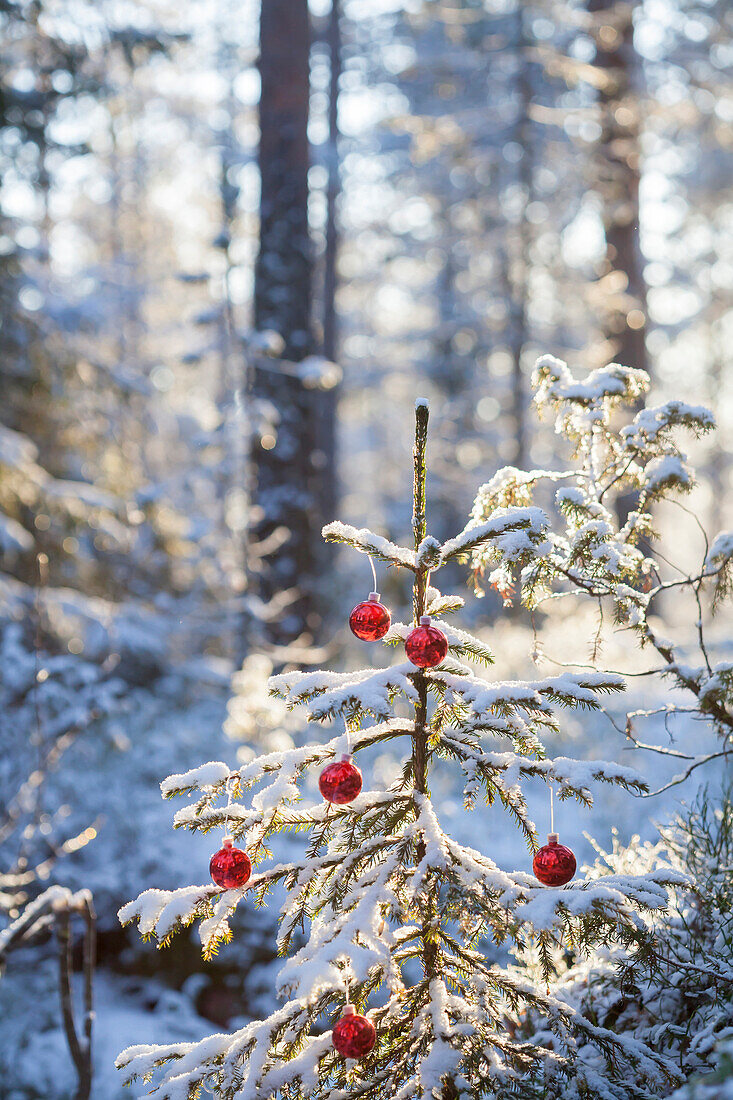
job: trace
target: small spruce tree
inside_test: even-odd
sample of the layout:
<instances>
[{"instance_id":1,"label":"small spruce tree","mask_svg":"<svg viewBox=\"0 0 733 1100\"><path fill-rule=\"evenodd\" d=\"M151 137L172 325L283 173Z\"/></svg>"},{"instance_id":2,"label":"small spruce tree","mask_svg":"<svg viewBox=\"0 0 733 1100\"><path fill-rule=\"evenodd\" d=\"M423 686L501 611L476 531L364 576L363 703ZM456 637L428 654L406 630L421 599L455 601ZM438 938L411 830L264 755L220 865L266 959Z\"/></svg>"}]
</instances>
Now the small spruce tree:
<instances>
[{"instance_id":1,"label":"small spruce tree","mask_svg":"<svg viewBox=\"0 0 733 1100\"><path fill-rule=\"evenodd\" d=\"M664 907L668 886L681 876L660 867L641 875L609 875L601 881L576 880L562 890L542 887L528 870L505 871L494 862L488 841L475 849L459 843L443 828L429 789L432 771L451 768L463 786L467 813L484 801L499 821L503 810L534 852L538 831L529 817L523 788L528 781L552 782L560 797L590 806L593 782L645 789L636 771L610 763L546 758L542 735L559 729L562 708L598 708L604 695L624 687L619 675L574 672L526 682L490 682L468 667L493 663L485 643L444 621L464 605L460 597L441 594L434 581L443 565L479 552L506 576L525 569L548 552L546 515L536 506L499 507L442 545L426 532L426 474L427 402L417 401L414 455L413 547L401 547L373 533L337 523L326 525L323 536L411 573L414 623L427 613L448 637L449 653L437 667L422 670L407 662L350 672L286 672L270 679L271 691L292 707L306 707L310 721L333 727L329 741L262 755L236 770L216 761L162 783L164 797L196 795L175 817L176 827L206 831L224 826L250 854L256 871L244 889L223 890L211 883L172 891L148 890L119 912L124 924L137 920L142 934L166 945L176 931L197 921L206 957L231 937L229 921L238 904L262 905L275 885L285 889L278 945L283 956L305 939L279 973L278 992L284 1003L266 1019L192 1044L130 1047L117 1058L126 1080L155 1081L151 1093L162 1100L190 1100L205 1093L229 1100L301 1100L470 1099L492 1096L562 1096L569 1081L578 1095L626 1096L613 1081L633 1076L639 1097L656 1097L675 1080L668 1064L646 1045L592 1023L549 992L553 951L561 938L581 950L604 942L623 946L631 956L652 951L639 912ZM334 805L305 797L303 777L347 751L355 753L367 773L370 751L387 743L404 758L401 774L388 790L365 789L348 805ZM369 1015L378 1035L373 1050L355 1064L338 1056L330 1031L349 999ZM535 944L540 968L536 980L496 961L498 944L520 949ZM272 860L272 841L287 831L309 834L302 855L285 863ZM545 1017L552 1042L528 1042L518 1033L517 1016L528 1009ZM574 1056L578 1040L596 1047L606 1068L601 1084L597 1066ZM385 640L400 646L413 626L395 623Z\"/></svg>"}]
</instances>

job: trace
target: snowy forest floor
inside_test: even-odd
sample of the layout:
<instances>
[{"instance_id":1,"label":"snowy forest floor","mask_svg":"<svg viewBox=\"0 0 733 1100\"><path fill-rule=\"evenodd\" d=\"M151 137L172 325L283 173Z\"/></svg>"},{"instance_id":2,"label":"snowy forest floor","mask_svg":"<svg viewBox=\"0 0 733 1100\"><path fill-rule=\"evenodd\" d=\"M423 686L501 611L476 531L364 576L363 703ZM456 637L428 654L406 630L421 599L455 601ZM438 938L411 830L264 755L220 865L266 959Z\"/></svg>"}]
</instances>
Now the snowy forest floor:
<instances>
[{"instance_id":1,"label":"snowy forest floor","mask_svg":"<svg viewBox=\"0 0 733 1100\"><path fill-rule=\"evenodd\" d=\"M67 755L48 796L70 806L70 829L94 823L98 838L55 869L59 882L92 888L100 922L99 965L96 981L95 1100L129 1100L147 1095L145 1085L123 1090L113 1064L118 1051L137 1042L189 1041L272 1010L278 961L273 955L278 897L273 895L266 919L255 909L213 963L203 964L196 943L184 935L163 952L118 928L117 907L149 887L174 888L208 880L208 859L217 842L210 836L172 831L171 821L176 805L162 800L157 786L162 778L214 758L233 762L240 747L222 732L229 692L228 677L221 672L206 683L171 674L150 688L132 691L120 716L108 722L100 736L80 738ZM14 954L0 989L0 1010L5 1040L0 1055L3 1100L65 1100L73 1094L74 1076L60 1025L53 943ZM717 778L701 768L686 785L647 801L604 786L590 812L568 802L556 805L555 824L562 838L573 845L580 866L596 858L590 836L603 848L610 848L615 828L622 843L655 836L655 822L667 822L683 801L690 802L701 785ZM526 868L529 860L521 836L500 808L479 808L470 815L438 768L431 782L433 800L442 823L458 840L484 850L504 869ZM678 769L662 758L630 750L604 714L585 713L564 719L562 743L548 744L549 753L622 761L638 768L657 786ZM530 675L528 633L506 624L501 632L500 676ZM634 680L627 695L608 708L622 727L627 710L655 705L664 689ZM368 760L364 786L378 788L390 782L398 763L382 754ZM702 752L712 739L693 722L675 731L675 748ZM529 790L530 811L541 833L549 831L549 809L543 785ZM666 743L665 730L646 727L646 739ZM317 798L316 777L307 777L305 797ZM392 653L369 654L381 663L391 663ZM297 835L285 843L303 844Z\"/></svg>"}]
</instances>

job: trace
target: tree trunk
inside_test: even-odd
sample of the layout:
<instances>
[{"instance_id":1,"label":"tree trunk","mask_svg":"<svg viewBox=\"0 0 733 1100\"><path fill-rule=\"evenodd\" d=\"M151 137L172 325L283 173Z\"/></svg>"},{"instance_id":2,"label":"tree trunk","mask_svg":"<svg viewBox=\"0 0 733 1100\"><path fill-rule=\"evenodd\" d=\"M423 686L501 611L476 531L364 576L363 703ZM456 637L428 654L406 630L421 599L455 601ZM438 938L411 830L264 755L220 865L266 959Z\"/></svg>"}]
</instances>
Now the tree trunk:
<instances>
[{"instance_id":1,"label":"tree trunk","mask_svg":"<svg viewBox=\"0 0 733 1100\"><path fill-rule=\"evenodd\" d=\"M510 304L510 349L512 360L512 415L514 434L514 447L513 464L520 469L528 467L527 420L527 388L524 376L523 353L528 337L528 312L531 232L526 213L533 196L534 170L534 156L530 118L532 91L529 68L530 62L523 6L518 5L516 12L516 35L515 46L517 63L515 88L517 107L513 138L520 145L521 153L518 170L518 181L523 191L523 211L517 236L518 254L516 259Z\"/></svg>"},{"instance_id":2,"label":"tree trunk","mask_svg":"<svg viewBox=\"0 0 733 1100\"><path fill-rule=\"evenodd\" d=\"M588 10L595 15L596 65L606 78L599 95L602 129L597 148L597 180L601 197L606 245L606 258L602 273L608 283L612 306L604 311L602 321L607 353L605 357L630 367L648 370L646 342L646 290L640 241L639 187L640 183L640 111L636 91L638 60L634 44L633 5L612 0L589 0ZM624 521L634 503L632 498L622 494L616 505L620 519Z\"/></svg>"},{"instance_id":3,"label":"tree trunk","mask_svg":"<svg viewBox=\"0 0 733 1100\"><path fill-rule=\"evenodd\" d=\"M329 89L329 109L328 113L329 133L327 159L327 193L324 267L323 340L324 355L334 361L338 353L338 321L335 305L335 296L337 285L337 271L338 231L336 215L337 202L340 190L339 134L338 121L338 94L342 65L341 40L341 0L332 0L330 16L326 33L329 51L330 72Z\"/></svg>"},{"instance_id":4,"label":"tree trunk","mask_svg":"<svg viewBox=\"0 0 733 1100\"><path fill-rule=\"evenodd\" d=\"M342 70L341 0L332 0L327 30L330 69L328 118L329 130L327 161L327 182L323 296L323 354L328 360L337 361L339 353L338 315L335 301L338 284L337 266L339 241L337 211L341 184L340 173L338 111L339 82ZM335 431L338 387L324 393L322 402L323 422L321 436L321 447L326 459L323 469L322 492L321 496L324 515L329 518L335 515L338 494L337 490L336 467L337 448Z\"/></svg>"},{"instance_id":5,"label":"tree trunk","mask_svg":"<svg viewBox=\"0 0 733 1100\"><path fill-rule=\"evenodd\" d=\"M256 328L276 330L285 341L284 359L297 362L313 352L312 309L312 251L308 223L308 140L310 28L307 0L262 0L260 23L260 73L261 77L259 162L261 185L259 252L255 266L254 319ZM318 443L318 416L321 395L305 388L298 378L277 371L254 369L253 388L256 410L274 410L274 431L254 434L252 458L255 476L253 536L258 541L287 532L284 542L274 537L275 551L262 559L257 594L265 601L288 590L296 596L276 622L268 623L269 641L282 645L317 627L313 597L319 522L316 481L326 459Z\"/></svg>"},{"instance_id":6,"label":"tree trunk","mask_svg":"<svg viewBox=\"0 0 733 1100\"><path fill-rule=\"evenodd\" d=\"M597 149L598 179L603 205L603 218L606 241L605 273L617 275L612 284L624 293L624 306L610 310L604 318L605 335L613 349L613 356L625 365L647 370L648 363L645 340L646 330L646 291L639 237L640 135L639 107L634 85L638 62L633 40L632 6L608 0L589 0L589 10L600 15L596 32L597 49L596 64L608 79L600 94L602 132Z\"/></svg>"}]
</instances>

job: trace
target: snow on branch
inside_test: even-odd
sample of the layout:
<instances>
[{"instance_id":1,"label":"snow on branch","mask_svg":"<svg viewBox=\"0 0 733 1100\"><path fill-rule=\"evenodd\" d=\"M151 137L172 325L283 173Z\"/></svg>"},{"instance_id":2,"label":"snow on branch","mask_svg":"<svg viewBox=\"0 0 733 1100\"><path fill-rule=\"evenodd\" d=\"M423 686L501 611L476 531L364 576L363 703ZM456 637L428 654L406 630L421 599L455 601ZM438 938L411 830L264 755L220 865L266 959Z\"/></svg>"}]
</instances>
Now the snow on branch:
<instances>
[{"instance_id":1,"label":"snow on branch","mask_svg":"<svg viewBox=\"0 0 733 1100\"><path fill-rule=\"evenodd\" d=\"M219 761L211 761L182 773L169 776L160 784L162 795L166 799L199 791L205 796L191 810L197 814L224 794L229 781L233 796L264 781L274 773L277 779L255 797L255 806L263 809L294 797L293 782L306 768L334 757L340 751L346 751L345 737L341 735L322 744L301 746L260 755L237 769ZM403 720L391 719L362 730L352 731L350 742L352 751L409 731L413 728Z\"/></svg>"},{"instance_id":2,"label":"snow on branch","mask_svg":"<svg viewBox=\"0 0 733 1100\"><path fill-rule=\"evenodd\" d=\"M733 559L733 531L728 531L717 534L711 543L706 559L706 567L719 567L723 564Z\"/></svg>"},{"instance_id":3,"label":"snow on branch","mask_svg":"<svg viewBox=\"0 0 733 1100\"><path fill-rule=\"evenodd\" d=\"M229 918L241 901L247 896L259 901L277 883L285 881L297 883L305 876L317 876L325 871L332 871L343 864L344 854L327 853L316 857L305 857L299 861L275 864L252 876L245 886L237 889L223 890L212 884L186 887L175 890L148 889L119 910L118 917L123 926L138 922L140 935L144 938L154 938L160 946L165 946L174 934L196 921L200 920L199 935L205 958L210 958L215 954L219 944L230 939ZM373 802L398 800L401 796L373 792ZM331 816L335 821L346 816L346 811L339 807ZM362 794L360 804L363 813L369 806L369 800ZM320 808L320 821L328 816L326 810Z\"/></svg>"},{"instance_id":4,"label":"snow on branch","mask_svg":"<svg viewBox=\"0 0 733 1100\"><path fill-rule=\"evenodd\" d=\"M359 551L365 553L382 561L415 571L415 552L397 545L367 529L358 529L350 525L335 521L323 526L322 535L326 541L346 544Z\"/></svg>"},{"instance_id":5,"label":"snow on branch","mask_svg":"<svg viewBox=\"0 0 733 1100\"><path fill-rule=\"evenodd\" d=\"M714 429L715 423L712 413L704 406L693 406L681 401L670 401L662 405L643 408L636 415L632 423L620 429L619 435L629 449L645 452L648 448L661 440L666 440L672 430L677 427L685 427L698 437Z\"/></svg>"},{"instance_id":6,"label":"snow on branch","mask_svg":"<svg viewBox=\"0 0 733 1100\"><path fill-rule=\"evenodd\" d=\"M570 403L583 406L589 406L604 400L631 402L638 400L650 387L649 375L643 370L627 367L614 363L592 371L582 380L575 380L566 363L550 355L543 355L537 360L532 382L536 392L535 400L540 405L547 403Z\"/></svg>"},{"instance_id":7,"label":"snow on branch","mask_svg":"<svg viewBox=\"0 0 733 1100\"><path fill-rule=\"evenodd\" d=\"M447 637L449 645L449 652L457 658L470 659L488 666L494 662L494 655L482 641L469 633L440 621L436 623ZM393 623L384 640L386 644L395 644L399 642L403 642L414 628L412 624Z\"/></svg>"},{"instance_id":8,"label":"snow on branch","mask_svg":"<svg viewBox=\"0 0 733 1100\"><path fill-rule=\"evenodd\" d=\"M535 890L528 899L517 906L516 912L518 917L532 926L537 931L556 927L558 915L564 912L571 917L592 916L594 912L604 911L612 920L626 913L627 920L639 920L634 909L649 911L666 909L669 899L669 888L687 884L687 879L683 874L670 868L660 868L640 875L607 875L592 881L576 880L560 890Z\"/></svg>"},{"instance_id":9,"label":"snow on branch","mask_svg":"<svg viewBox=\"0 0 733 1100\"><path fill-rule=\"evenodd\" d=\"M430 586L426 594L426 614L433 617L459 610L465 605L465 601L462 597L455 595L443 595L436 589Z\"/></svg>"},{"instance_id":10,"label":"snow on branch","mask_svg":"<svg viewBox=\"0 0 733 1100\"><path fill-rule=\"evenodd\" d=\"M0 931L0 973L4 962L4 955L15 945L29 939L54 921L53 909L55 905L64 905L70 910L80 907L82 902L89 896L87 891L83 890L75 893L63 886L55 884L40 894L25 906L19 915Z\"/></svg>"},{"instance_id":11,"label":"snow on branch","mask_svg":"<svg viewBox=\"0 0 733 1100\"><path fill-rule=\"evenodd\" d=\"M160 787L163 798L169 798L198 790L210 790L221 786L230 776L230 767L221 761L211 761L183 773L171 775L161 782Z\"/></svg>"},{"instance_id":12,"label":"snow on branch","mask_svg":"<svg viewBox=\"0 0 733 1100\"><path fill-rule=\"evenodd\" d=\"M211 911L211 899L220 892L216 886L211 884L202 886L190 886L171 891L150 888L119 909L118 918L124 927L137 919L141 936L146 937L152 936L161 941L169 938L172 932L191 923L198 917L209 915Z\"/></svg>"},{"instance_id":13,"label":"snow on branch","mask_svg":"<svg viewBox=\"0 0 733 1100\"><path fill-rule=\"evenodd\" d=\"M715 537L708 551L704 565L704 569L715 571L715 584L713 610L716 610L721 600L733 594L733 532L721 532Z\"/></svg>"},{"instance_id":14,"label":"snow on branch","mask_svg":"<svg viewBox=\"0 0 733 1100\"><path fill-rule=\"evenodd\" d=\"M645 465L643 475L643 488L651 496L657 497L666 490L675 489L682 492L687 492L692 488L694 481L692 471L681 455L667 454L651 458Z\"/></svg>"},{"instance_id":15,"label":"snow on branch","mask_svg":"<svg viewBox=\"0 0 733 1100\"><path fill-rule=\"evenodd\" d=\"M471 675L456 675L438 668L428 671L429 678L440 681L456 695L460 696L478 717L495 710L500 714L507 708L547 710L547 701L566 706L576 706L597 709L600 705L597 696L602 693L624 690L623 678L612 673L588 672L580 674L567 673L537 681L509 681L490 683Z\"/></svg>"},{"instance_id":16,"label":"snow on branch","mask_svg":"<svg viewBox=\"0 0 733 1100\"><path fill-rule=\"evenodd\" d=\"M559 783L559 791L561 799L564 791L587 791L592 782L613 783L627 789L642 791L647 789L647 784L642 775L634 768L603 760L593 760L585 761L561 757L556 757L550 760L538 762L539 767L545 771L546 777Z\"/></svg>"},{"instance_id":17,"label":"snow on branch","mask_svg":"<svg viewBox=\"0 0 733 1100\"><path fill-rule=\"evenodd\" d=\"M311 1003L324 993L346 989L343 967L347 966L350 983L362 983L375 978L375 967L383 981L388 974L394 981L400 978L392 954L393 938L383 919L384 902L390 897L389 881L399 869L400 858L396 838L391 841L392 850L385 854L386 846L383 837L380 843L381 861L369 866L346 894L336 914L328 907L312 921L308 943L285 962L278 976L278 990L289 995L297 994Z\"/></svg>"},{"instance_id":18,"label":"snow on branch","mask_svg":"<svg viewBox=\"0 0 733 1100\"><path fill-rule=\"evenodd\" d=\"M463 556L491 542L494 554L520 563L529 553L546 551L550 546L545 546L544 537L549 522L545 513L538 507L524 508L506 508L496 509L488 520L482 522L474 519L459 535L443 544L441 552L441 564Z\"/></svg>"},{"instance_id":19,"label":"snow on branch","mask_svg":"<svg viewBox=\"0 0 733 1100\"><path fill-rule=\"evenodd\" d=\"M576 1030L585 1036L592 1045L605 1054L619 1060L623 1066L632 1066L636 1072L644 1074L644 1083L661 1089L678 1080L675 1062L657 1053L643 1042L623 1033L618 1034L611 1030L594 1024L574 1008L558 998L541 992L527 981L514 974L510 976L502 974L502 981L508 982L513 995L512 999L520 1003L529 1003L551 1021L560 1025L564 1033L568 1029ZM613 1083L599 1074L595 1076L597 1084L606 1091L607 1096L629 1095L609 1091ZM579 1075L587 1069L581 1063L578 1067Z\"/></svg>"},{"instance_id":20,"label":"snow on branch","mask_svg":"<svg viewBox=\"0 0 733 1100\"><path fill-rule=\"evenodd\" d=\"M315 672L307 673L295 672L285 673L271 678L269 683L272 693L285 700L289 708L307 702L309 719L321 721L340 715L350 718L357 718L366 713L378 720L386 720L391 716L393 700L400 694L412 700L416 699L416 692L410 677L416 669L408 662L385 669L369 669L345 673Z\"/></svg>"},{"instance_id":21,"label":"snow on branch","mask_svg":"<svg viewBox=\"0 0 733 1100\"><path fill-rule=\"evenodd\" d=\"M419 545L415 556L415 566L416 570L434 570L438 568L441 562L441 545L437 539L432 536L426 536Z\"/></svg>"},{"instance_id":22,"label":"snow on branch","mask_svg":"<svg viewBox=\"0 0 733 1100\"><path fill-rule=\"evenodd\" d=\"M500 778L502 791L521 790L520 781L522 777L536 777L557 782L559 798L576 796L588 805L592 804L590 789L592 783L614 783L627 790L646 791L648 787L642 776L634 769L611 762L599 760L583 761L560 757L552 759L535 759L512 752L491 752L463 740L458 732L448 730L442 734L440 744L467 765L467 774L474 775L477 768L486 771L494 783Z\"/></svg>"},{"instance_id":23,"label":"snow on branch","mask_svg":"<svg viewBox=\"0 0 733 1100\"><path fill-rule=\"evenodd\" d=\"M513 921L520 920L538 931L556 928L559 921L604 919L611 926L618 922L635 928L639 920L637 910L651 911L665 908L668 902L668 890L687 882L685 876L669 867L661 867L639 875L608 875L596 880L576 881L559 890L540 886L534 876L523 871L505 872L487 856L454 840L440 827L430 800L424 796L417 796L419 815L416 823L423 835L424 855L414 871L409 886L411 896L417 898L429 873L437 873L441 882L452 884L477 917L485 921L489 929L508 928Z\"/></svg>"},{"instance_id":24,"label":"snow on branch","mask_svg":"<svg viewBox=\"0 0 733 1100\"><path fill-rule=\"evenodd\" d=\"M266 834L281 829L300 829L309 828L330 820L336 822L341 814L348 812L334 808L321 801L313 805L303 803L296 806L289 805L295 798L289 795L284 799L268 803L266 808L257 803L257 795L253 800L254 806L249 809L233 801L229 806L203 807L198 804L186 806L177 811L174 818L174 827L206 832L214 828L226 826L229 832L236 840L258 826L266 824ZM388 803L398 797L390 792L378 792L364 791L349 805L354 811L367 809L373 801Z\"/></svg>"},{"instance_id":25,"label":"snow on branch","mask_svg":"<svg viewBox=\"0 0 733 1100\"><path fill-rule=\"evenodd\" d=\"M320 1065L329 1053L333 1055L330 1033L296 1043L294 1039L309 1027L311 1013L303 1001L295 1000L289 1002L265 1020L251 1023L231 1034L216 1034L194 1043L180 1043L163 1046L138 1045L127 1048L116 1058L116 1066L124 1071L123 1078L127 1085L138 1079L150 1081L166 1063L172 1063L154 1089L159 1100L188 1100L203 1089L219 1093L221 1085L230 1091L236 1086L238 1100L258 1100L265 1096L275 1096L285 1085L299 1080L305 1095L312 1094L318 1086Z\"/></svg>"}]
</instances>

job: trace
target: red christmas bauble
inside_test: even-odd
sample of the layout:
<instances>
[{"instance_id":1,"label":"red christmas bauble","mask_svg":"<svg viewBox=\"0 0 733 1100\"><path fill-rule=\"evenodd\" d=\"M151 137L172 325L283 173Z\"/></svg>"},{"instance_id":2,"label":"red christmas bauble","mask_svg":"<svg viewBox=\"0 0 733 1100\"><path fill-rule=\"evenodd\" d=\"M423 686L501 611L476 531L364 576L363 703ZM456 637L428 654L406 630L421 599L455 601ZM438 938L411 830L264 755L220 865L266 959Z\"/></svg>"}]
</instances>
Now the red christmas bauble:
<instances>
[{"instance_id":1,"label":"red christmas bauble","mask_svg":"<svg viewBox=\"0 0 733 1100\"><path fill-rule=\"evenodd\" d=\"M412 630L406 639L405 646L406 654L411 663L422 668L429 668L437 666L445 657L448 651L448 642L444 633L436 627L430 625L430 616L423 616L420 620L420 625Z\"/></svg>"},{"instance_id":2,"label":"red christmas bauble","mask_svg":"<svg viewBox=\"0 0 733 1100\"><path fill-rule=\"evenodd\" d=\"M548 843L537 851L533 861L533 871L538 880L545 885L555 887L562 886L572 879L576 871L576 859L571 849L564 845L558 843L558 835L550 833L548 837Z\"/></svg>"},{"instance_id":3,"label":"red christmas bauble","mask_svg":"<svg viewBox=\"0 0 733 1100\"><path fill-rule=\"evenodd\" d=\"M229 837L225 837L222 848L211 857L209 868L212 879L216 885L224 889L233 889L241 887L249 880L252 868L250 859L246 852L233 846L233 840Z\"/></svg>"},{"instance_id":4,"label":"red christmas bauble","mask_svg":"<svg viewBox=\"0 0 733 1100\"><path fill-rule=\"evenodd\" d=\"M353 1005L347 1004L344 1010L344 1014L334 1027L332 1033L333 1044L338 1053L345 1058L358 1059L369 1053L374 1047L376 1040L376 1032L373 1024L364 1016L357 1014Z\"/></svg>"},{"instance_id":5,"label":"red christmas bauble","mask_svg":"<svg viewBox=\"0 0 733 1100\"><path fill-rule=\"evenodd\" d=\"M328 802L339 804L346 804L354 800L362 789L362 774L359 768L353 764L351 755L344 755L341 760L330 764L322 772L319 779L319 788L322 795Z\"/></svg>"},{"instance_id":6,"label":"red christmas bauble","mask_svg":"<svg viewBox=\"0 0 733 1100\"><path fill-rule=\"evenodd\" d=\"M349 625L353 634L361 640L374 641L383 638L389 630L391 623L391 616L389 610L380 602L380 593L371 592L368 600L360 603L353 608L349 618Z\"/></svg>"}]
</instances>

